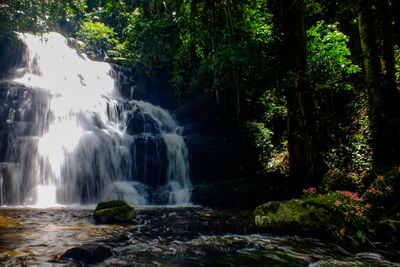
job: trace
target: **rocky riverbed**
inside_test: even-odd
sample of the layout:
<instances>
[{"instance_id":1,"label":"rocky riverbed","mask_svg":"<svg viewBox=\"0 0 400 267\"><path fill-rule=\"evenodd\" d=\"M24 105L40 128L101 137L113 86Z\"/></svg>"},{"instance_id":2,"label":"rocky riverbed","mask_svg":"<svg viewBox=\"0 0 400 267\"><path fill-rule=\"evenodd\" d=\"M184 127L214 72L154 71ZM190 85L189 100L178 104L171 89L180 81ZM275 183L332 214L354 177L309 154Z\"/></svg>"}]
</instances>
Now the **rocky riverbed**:
<instances>
[{"instance_id":1,"label":"rocky riverbed","mask_svg":"<svg viewBox=\"0 0 400 267\"><path fill-rule=\"evenodd\" d=\"M103 266L274 266L400 266L400 249L390 244L375 244L377 248L354 251L341 247L336 244L315 239L295 236L275 236L259 232L254 226L252 212L244 210L222 210L199 207L148 207L138 208L136 217L132 224L119 225L109 224L95 224L93 217L93 208L55 208L51 209L5 208L0 209L0 265L7 266L80 266L61 257L68 249L87 244L97 244L110 248L113 255L99 264Z\"/></svg>"}]
</instances>

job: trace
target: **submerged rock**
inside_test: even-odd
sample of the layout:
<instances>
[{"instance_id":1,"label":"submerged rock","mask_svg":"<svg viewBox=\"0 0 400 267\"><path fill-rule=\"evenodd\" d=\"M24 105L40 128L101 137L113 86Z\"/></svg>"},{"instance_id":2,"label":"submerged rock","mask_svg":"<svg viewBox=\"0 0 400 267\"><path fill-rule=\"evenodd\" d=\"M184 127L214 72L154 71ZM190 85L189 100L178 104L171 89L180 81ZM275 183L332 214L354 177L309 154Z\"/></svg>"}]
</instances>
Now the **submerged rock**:
<instances>
[{"instance_id":1,"label":"submerged rock","mask_svg":"<svg viewBox=\"0 0 400 267\"><path fill-rule=\"evenodd\" d=\"M78 262L84 264L96 264L101 262L113 255L113 254L110 248L106 246L98 244L85 244L81 246L69 249L63 254L62 259L72 261Z\"/></svg>"},{"instance_id":2,"label":"submerged rock","mask_svg":"<svg viewBox=\"0 0 400 267\"><path fill-rule=\"evenodd\" d=\"M257 207L254 212L255 222L256 226L264 228L270 231L282 233L297 233L301 232L305 233L324 234L328 234L328 229L337 222L334 213L327 207L322 204L305 199L306 200L296 199L280 202L275 201L266 203Z\"/></svg>"},{"instance_id":3,"label":"submerged rock","mask_svg":"<svg viewBox=\"0 0 400 267\"><path fill-rule=\"evenodd\" d=\"M94 213L94 218L97 223L130 223L135 218L136 214L134 207L130 206L125 202L121 200L112 200L110 201L102 202L98 203Z\"/></svg>"}]
</instances>

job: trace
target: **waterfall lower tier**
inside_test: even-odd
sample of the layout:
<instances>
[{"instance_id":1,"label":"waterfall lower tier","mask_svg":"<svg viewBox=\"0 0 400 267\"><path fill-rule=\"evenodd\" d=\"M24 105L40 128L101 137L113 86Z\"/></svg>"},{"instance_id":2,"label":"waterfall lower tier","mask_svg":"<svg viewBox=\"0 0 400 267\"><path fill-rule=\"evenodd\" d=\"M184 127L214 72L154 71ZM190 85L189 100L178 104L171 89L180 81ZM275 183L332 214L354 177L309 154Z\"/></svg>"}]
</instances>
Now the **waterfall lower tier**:
<instances>
[{"instance_id":1,"label":"waterfall lower tier","mask_svg":"<svg viewBox=\"0 0 400 267\"><path fill-rule=\"evenodd\" d=\"M77 54L75 50L67 46L65 38L55 33L50 33L40 37L29 34L20 34L21 38L27 46L26 65L15 71L16 78L12 81L1 81L0 86L0 194L2 205L22 205L53 206L59 204L92 204L102 200L122 199L134 205L159 204L184 204L190 202L190 192L192 188L189 177L188 152L181 134L181 129L169 112L146 102L124 99L119 92L119 81L111 78L121 76L115 74L109 64L91 61Z\"/></svg>"}]
</instances>

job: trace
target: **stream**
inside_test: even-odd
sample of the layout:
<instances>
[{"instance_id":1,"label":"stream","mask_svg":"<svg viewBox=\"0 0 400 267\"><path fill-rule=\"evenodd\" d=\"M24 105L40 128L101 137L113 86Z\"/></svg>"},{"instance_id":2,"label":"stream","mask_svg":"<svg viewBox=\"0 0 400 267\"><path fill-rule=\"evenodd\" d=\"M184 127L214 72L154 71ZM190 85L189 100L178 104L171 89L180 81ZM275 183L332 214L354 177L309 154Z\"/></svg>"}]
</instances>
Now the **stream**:
<instances>
[{"instance_id":1,"label":"stream","mask_svg":"<svg viewBox=\"0 0 400 267\"><path fill-rule=\"evenodd\" d=\"M103 244L111 248L114 255L97 266L400 266L400 248L377 243L375 248L355 252L332 243L312 238L293 236L275 236L261 233L254 227L251 211L241 210L225 210L200 207L148 206L138 208L136 220L131 225L105 225L95 224L92 216L94 207L63 207L47 209L27 208L0 208L0 266L81 266L80 264L62 260L61 256L67 249L89 243Z\"/></svg>"}]
</instances>

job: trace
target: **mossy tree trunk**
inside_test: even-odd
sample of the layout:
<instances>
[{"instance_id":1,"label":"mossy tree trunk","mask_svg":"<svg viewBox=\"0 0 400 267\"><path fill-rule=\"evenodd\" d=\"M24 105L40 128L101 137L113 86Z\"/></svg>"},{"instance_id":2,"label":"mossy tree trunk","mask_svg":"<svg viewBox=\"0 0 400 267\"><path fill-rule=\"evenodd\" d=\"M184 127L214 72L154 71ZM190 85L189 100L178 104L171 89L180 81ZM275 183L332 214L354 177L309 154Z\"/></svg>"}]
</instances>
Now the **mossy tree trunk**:
<instances>
[{"instance_id":1,"label":"mossy tree trunk","mask_svg":"<svg viewBox=\"0 0 400 267\"><path fill-rule=\"evenodd\" d=\"M298 190L305 186L318 184L322 177L323 163L319 148L316 130L315 113L315 107L313 99L313 91L308 81L307 66L306 41L306 35L304 23L305 9L303 0L282 0L280 8L281 23L283 28L283 42L281 56L281 60L287 76L285 87L287 100L288 116L288 144L290 176L292 180L292 186L294 190Z\"/></svg>"},{"instance_id":2,"label":"mossy tree trunk","mask_svg":"<svg viewBox=\"0 0 400 267\"><path fill-rule=\"evenodd\" d=\"M391 40L392 36L392 23L390 13L390 6L388 0L381 0L376 2L371 0L358 0L358 22L361 45L363 53L366 84L369 109L370 128L372 140L371 144L373 152L373 159L374 167L388 167L400 161L400 97L399 92L395 84L393 44Z\"/></svg>"}]
</instances>

